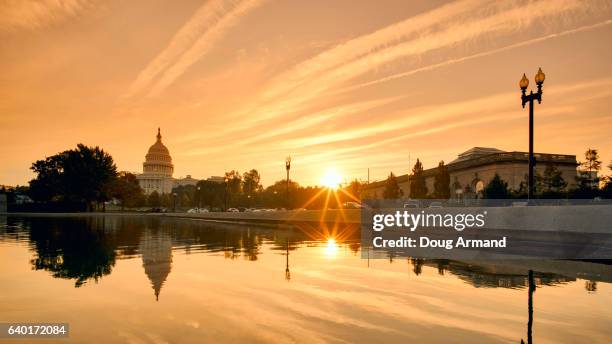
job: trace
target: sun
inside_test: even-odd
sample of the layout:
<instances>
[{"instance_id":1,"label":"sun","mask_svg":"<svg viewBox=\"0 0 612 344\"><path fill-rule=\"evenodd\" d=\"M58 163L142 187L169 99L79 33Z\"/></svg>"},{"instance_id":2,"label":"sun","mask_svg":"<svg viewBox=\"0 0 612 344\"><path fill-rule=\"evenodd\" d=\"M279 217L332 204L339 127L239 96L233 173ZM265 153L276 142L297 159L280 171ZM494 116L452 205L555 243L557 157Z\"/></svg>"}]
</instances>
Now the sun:
<instances>
[{"instance_id":1,"label":"sun","mask_svg":"<svg viewBox=\"0 0 612 344\"><path fill-rule=\"evenodd\" d=\"M322 185L326 187L331 189L335 189L339 188L342 178L335 168L329 168L323 176L320 181Z\"/></svg>"}]
</instances>

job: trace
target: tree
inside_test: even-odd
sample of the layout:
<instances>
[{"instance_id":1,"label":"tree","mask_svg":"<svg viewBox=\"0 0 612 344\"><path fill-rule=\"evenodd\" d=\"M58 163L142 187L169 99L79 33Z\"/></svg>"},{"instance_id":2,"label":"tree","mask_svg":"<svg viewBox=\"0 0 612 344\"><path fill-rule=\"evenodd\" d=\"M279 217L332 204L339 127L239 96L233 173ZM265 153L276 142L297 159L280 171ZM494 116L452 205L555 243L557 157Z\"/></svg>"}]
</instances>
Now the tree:
<instances>
[{"instance_id":1,"label":"tree","mask_svg":"<svg viewBox=\"0 0 612 344\"><path fill-rule=\"evenodd\" d=\"M523 180L519 184L518 190L512 190L514 197L519 198L527 198L528 194L529 176L525 172ZM535 177L534 175L535 182L534 195L542 194L544 186L543 181L543 177L538 170L535 170Z\"/></svg>"},{"instance_id":2,"label":"tree","mask_svg":"<svg viewBox=\"0 0 612 344\"><path fill-rule=\"evenodd\" d=\"M412 170L412 174L410 177L410 198L415 198L415 199L427 197L428 191L426 184L425 178L423 174L423 165L418 158Z\"/></svg>"},{"instance_id":3,"label":"tree","mask_svg":"<svg viewBox=\"0 0 612 344\"><path fill-rule=\"evenodd\" d=\"M226 191L225 184L207 180L200 180L196 185L196 198L199 206L203 206L204 207L208 206L211 210L215 207L222 207Z\"/></svg>"},{"instance_id":4,"label":"tree","mask_svg":"<svg viewBox=\"0 0 612 344\"><path fill-rule=\"evenodd\" d=\"M264 189L261 196L261 204L274 208L287 207L286 189L287 190L287 179L282 179ZM310 197L315 195L315 191L321 190L318 188L301 188L297 182L289 180L290 208L295 208L309 206L313 206L313 203L320 201L320 199L310 199Z\"/></svg>"},{"instance_id":5,"label":"tree","mask_svg":"<svg viewBox=\"0 0 612 344\"><path fill-rule=\"evenodd\" d=\"M63 170L64 152L41 160L36 161L32 164L31 168L37 176L29 182L29 195L33 200L41 202L59 201L63 201L64 196L63 191L63 179L62 174Z\"/></svg>"},{"instance_id":6,"label":"tree","mask_svg":"<svg viewBox=\"0 0 612 344\"><path fill-rule=\"evenodd\" d=\"M161 201L159 193L155 190L148 195L147 202L148 206L153 207L158 207L161 205Z\"/></svg>"},{"instance_id":7,"label":"tree","mask_svg":"<svg viewBox=\"0 0 612 344\"><path fill-rule=\"evenodd\" d=\"M90 209L93 202L100 203L109 199L108 185L117 175L116 167L112 157L99 147L89 147L79 143L76 149L66 151L33 163L31 169L37 174L36 178L30 181L31 193L35 200L47 202L52 201L58 201L81 206Z\"/></svg>"},{"instance_id":8,"label":"tree","mask_svg":"<svg viewBox=\"0 0 612 344\"><path fill-rule=\"evenodd\" d=\"M556 166L549 162L546 167L543 174L542 179L542 183L544 188L546 192L557 192L563 190L567 186L567 182L563 179L561 171L556 168Z\"/></svg>"},{"instance_id":9,"label":"tree","mask_svg":"<svg viewBox=\"0 0 612 344\"><path fill-rule=\"evenodd\" d=\"M135 175L128 172L120 172L118 177L114 179L108 184L109 190L109 194L120 202L122 212L125 207L134 207L144 203L144 195L142 190Z\"/></svg>"},{"instance_id":10,"label":"tree","mask_svg":"<svg viewBox=\"0 0 612 344\"><path fill-rule=\"evenodd\" d=\"M484 190L484 197L490 199L505 199L509 197L508 183L502 180L500 176L496 172L494 177L487 185Z\"/></svg>"},{"instance_id":11,"label":"tree","mask_svg":"<svg viewBox=\"0 0 612 344\"><path fill-rule=\"evenodd\" d=\"M196 189L196 185L180 185L173 188L171 193L177 195L177 205L183 207L198 206L197 200Z\"/></svg>"},{"instance_id":12,"label":"tree","mask_svg":"<svg viewBox=\"0 0 612 344\"><path fill-rule=\"evenodd\" d=\"M383 192L383 195L384 199L396 199L400 198L403 194L403 193L398 184L396 176L391 172L390 173L385 183L385 188Z\"/></svg>"},{"instance_id":13,"label":"tree","mask_svg":"<svg viewBox=\"0 0 612 344\"><path fill-rule=\"evenodd\" d=\"M608 175L605 180L605 183L601 191L602 198L603 197L608 199L612 198L612 175ZM608 166L612 173L612 160Z\"/></svg>"},{"instance_id":14,"label":"tree","mask_svg":"<svg viewBox=\"0 0 612 344\"><path fill-rule=\"evenodd\" d=\"M359 180L355 179L348 185L347 190L348 193L353 196L353 200L357 199L360 200L361 198L362 184Z\"/></svg>"},{"instance_id":15,"label":"tree","mask_svg":"<svg viewBox=\"0 0 612 344\"><path fill-rule=\"evenodd\" d=\"M250 195L256 192L261 191L261 185L260 183L261 177L259 173L256 169L252 169L249 171L244 173L242 181L243 185L243 192L248 195Z\"/></svg>"},{"instance_id":16,"label":"tree","mask_svg":"<svg viewBox=\"0 0 612 344\"><path fill-rule=\"evenodd\" d=\"M583 173L580 177L579 183L582 187L591 188L595 188L598 183L597 173L601 168L601 162L599 158L598 150L589 148L585 153L585 161L580 164L584 169L586 173Z\"/></svg>"},{"instance_id":17,"label":"tree","mask_svg":"<svg viewBox=\"0 0 612 344\"><path fill-rule=\"evenodd\" d=\"M242 182L242 175L237 171L233 170L225 173L226 186L227 190L227 202L229 206L232 206L232 203L241 192Z\"/></svg>"},{"instance_id":18,"label":"tree","mask_svg":"<svg viewBox=\"0 0 612 344\"><path fill-rule=\"evenodd\" d=\"M434 197L440 199L449 199L451 194L450 189L450 175L447 166L445 166L444 161L440 161L436 172L434 184Z\"/></svg>"}]
</instances>

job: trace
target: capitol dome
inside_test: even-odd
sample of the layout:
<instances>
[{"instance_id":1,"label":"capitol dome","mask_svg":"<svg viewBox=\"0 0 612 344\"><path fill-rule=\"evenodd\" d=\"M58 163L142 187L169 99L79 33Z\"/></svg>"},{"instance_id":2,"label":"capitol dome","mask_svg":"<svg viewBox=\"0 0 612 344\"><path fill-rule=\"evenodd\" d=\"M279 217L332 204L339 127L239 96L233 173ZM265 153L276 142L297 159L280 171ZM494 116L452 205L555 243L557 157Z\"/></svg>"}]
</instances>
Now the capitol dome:
<instances>
[{"instance_id":1,"label":"capitol dome","mask_svg":"<svg viewBox=\"0 0 612 344\"><path fill-rule=\"evenodd\" d=\"M173 172L173 168L172 159L169 152L168 148L163 144L161 138L160 128L158 128L157 140L149 149L145 157L145 161L143 164L143 172L146 174L151 174L162 175L168 177L172 177Z\"/></svg>"}]
</instances>

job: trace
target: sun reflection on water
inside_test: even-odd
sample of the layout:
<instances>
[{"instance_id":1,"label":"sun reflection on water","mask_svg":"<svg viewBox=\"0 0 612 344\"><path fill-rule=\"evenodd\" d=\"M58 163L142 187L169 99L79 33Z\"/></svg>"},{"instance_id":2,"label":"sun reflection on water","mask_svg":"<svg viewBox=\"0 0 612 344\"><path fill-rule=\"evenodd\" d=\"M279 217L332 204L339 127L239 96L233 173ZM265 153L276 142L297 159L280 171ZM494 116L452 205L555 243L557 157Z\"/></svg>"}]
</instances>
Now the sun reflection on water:
<instances>
[{"instance_id":1,"label":"sun reflection on water","mask_svg":"<svg viewBox=\"0 0 612 344\"><path fill-rule=\"evenodd\" d=\"M339 246L334 238L328 238L326 244L324 248L324 253L325 257L330 258L335 258L337 255Z\"/></svg>"}]
</instances>

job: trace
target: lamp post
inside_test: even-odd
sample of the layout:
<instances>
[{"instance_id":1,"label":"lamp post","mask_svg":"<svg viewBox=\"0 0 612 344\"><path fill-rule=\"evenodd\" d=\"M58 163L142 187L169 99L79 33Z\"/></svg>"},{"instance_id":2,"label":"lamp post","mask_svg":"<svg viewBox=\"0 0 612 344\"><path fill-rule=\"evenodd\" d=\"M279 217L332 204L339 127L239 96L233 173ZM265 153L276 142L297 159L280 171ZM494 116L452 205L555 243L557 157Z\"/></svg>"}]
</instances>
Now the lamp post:
<instances>
[{"instance_id":1,"label":"lamp post","mask_svg":"<svg viewBox=\"0 0 612 344\"><path fill-rule=\"evenodd\" d=\"M174 193L172 194L173 198L173 212L176 212L176 207L177 193Z\"/></svg>"},{"instance_id":2,"label":"lamp post","mask_svg":"<svg viewBox=\"0 0 612 344\"><path fill-rule=\"evenodd\" d=\"M545 79L545 75L540 68L535 76L535 80L537 87L537 92L535 93L531 90L527 96L526 92L529 82L529 81L524 73L519 83L522 95L521 94L522 107L525 108L526 103L529 103L529 161L528 163L529 167L528 195L528 199L531 200L534 196L535 187L534 168L536 162L533 151L533 123L534 101L537 100L540 105L542 98L542 86Z\"/></svg>"},{"instance_id":3,"label":"lamp post","mask_svg":"<svg viewBox=\"0 0 612 344\"><path fill-rule=\"evenodd\" d=\"M202 206L200 205L202 204L201 199L201 191L200 193L201 187L199 186L197 187L198 203L198 209L201 209Z\"/></svg>"},{"instance_id":4,"label":"lamp post","mask_svg":"<svg viewBox=\"0 0 612 344\"><path fill-rule=\"evenodd\" d=\"M290 209L289 189L289 185L290 181L289 177L289 173L291 165L291 157L289 156L288 155L285 162L286 164L286 171L287 175L286 184L286 191L287 203L286 205L287 209Z\"/></svg>"},{"instance_id":5,"label":"lamp post","mask_svg":"<svg viewBox=\"0 0 612 344\"><path fill-rule=\"evenodd\" d=\"M229 178L226 176L224 179L225 184L224 203L225 208L224 211L227 211L228 207L228 194L229 182Z\"/></svg>"}]
</instances>

